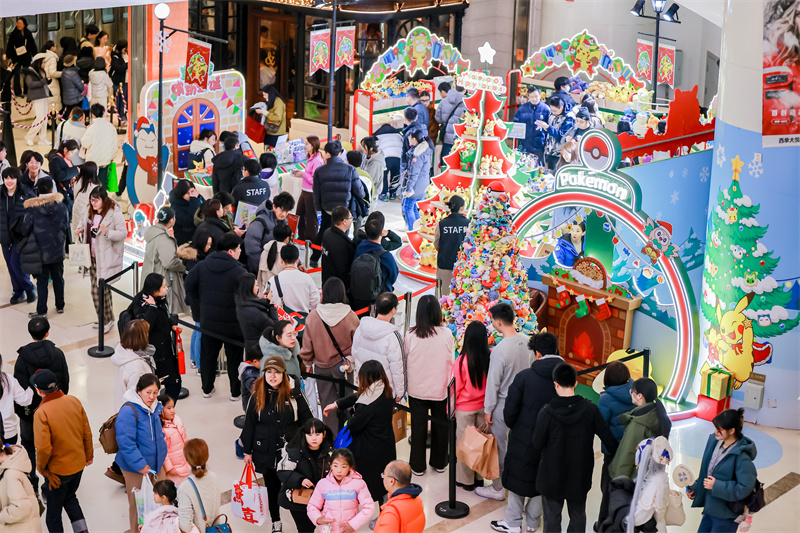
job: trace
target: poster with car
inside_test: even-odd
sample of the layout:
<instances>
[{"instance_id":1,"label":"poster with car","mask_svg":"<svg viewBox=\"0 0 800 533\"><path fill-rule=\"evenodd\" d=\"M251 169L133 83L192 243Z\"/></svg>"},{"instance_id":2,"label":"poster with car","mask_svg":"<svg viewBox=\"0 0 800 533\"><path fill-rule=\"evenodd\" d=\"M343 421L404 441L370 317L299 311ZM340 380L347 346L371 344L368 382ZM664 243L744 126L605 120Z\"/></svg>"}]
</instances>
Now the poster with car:
<instances>
[{"instance_id":1,"label":"poster with car","mask_svg":"<svg viewBox=\"0 0 800 533\"><path fill-rule=\"evenodd\" d=\"M764 147L800 146L800 0L767 0L764 4L764 16L762 89L762 138Z\"/></svg>"}]
</instances>

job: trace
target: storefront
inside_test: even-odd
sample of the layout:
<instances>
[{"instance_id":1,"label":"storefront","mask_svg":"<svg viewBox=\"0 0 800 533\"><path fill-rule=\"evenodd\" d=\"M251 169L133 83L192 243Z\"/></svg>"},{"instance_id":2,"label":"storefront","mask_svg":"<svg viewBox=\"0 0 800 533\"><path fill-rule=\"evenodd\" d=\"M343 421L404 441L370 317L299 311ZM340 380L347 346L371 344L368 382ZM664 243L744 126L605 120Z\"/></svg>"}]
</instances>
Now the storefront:
<instances>
[{"instance_id":1,"label":"storefront","mask_svg":"<svg viewBox=\"0 0 800 533\"><path fill-rule=\"evenodd\" d=\"M468 0L407 0L401 3L382 0L363 1L339 7L337 22L344 26L356 25L356 42L355 68L341 68L335 74L335 94L329 95L329 73L320 70L309 77L309 35L312 30L331 24L332 12L330 7L316 8L316 0L267 0L248 2L218 2L211 0L189 0L189 30L229 40L228 46L215 46L212 58L216 70L232 68L244 73L246 83L246 100L249 106L260 100L261 81L274 75L276 87L287 102L287 116L327 124L329 110L333 110L335 128L349 128L349 99L358 86L364 74L388 45L405 36L415 27L423 26L445 38L456 47L460 46L463 14L469 6Z\"/></svg>"}]
</instances>

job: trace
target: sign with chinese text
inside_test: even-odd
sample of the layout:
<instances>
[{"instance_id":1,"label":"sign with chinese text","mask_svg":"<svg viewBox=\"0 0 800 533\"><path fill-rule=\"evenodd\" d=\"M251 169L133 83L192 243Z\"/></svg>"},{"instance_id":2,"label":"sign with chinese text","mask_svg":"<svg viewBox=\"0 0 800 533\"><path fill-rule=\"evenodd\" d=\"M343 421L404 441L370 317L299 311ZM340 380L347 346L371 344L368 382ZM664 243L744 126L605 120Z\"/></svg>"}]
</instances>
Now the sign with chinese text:
<instances>
[{"instance_id":1,"label":"sign with chinese text","mask_svg":"<svg viewBox=\"0 0 800 533\"><path fill-rule=\"evenodd\" d=\"M207 88L211 67L210 57L211 53L211 44L189 38L187 45L187 51L185 71L185 83L196 86L204 90Z\"/></svg>"},{"instance_id":2,"label":"sign with chinese text","mask_svg":"<svg viewBox=\"0 0 800 533\"><path fill-rule=\"evenodd\" d=\"M764 5L762 75L762 141L764 147L791 147L796 148L800 146L800 67L800 55L798 51L795 22L800 5L800 0L789 1L783 0L765 0Z\"/></svg>"}]
</instances>

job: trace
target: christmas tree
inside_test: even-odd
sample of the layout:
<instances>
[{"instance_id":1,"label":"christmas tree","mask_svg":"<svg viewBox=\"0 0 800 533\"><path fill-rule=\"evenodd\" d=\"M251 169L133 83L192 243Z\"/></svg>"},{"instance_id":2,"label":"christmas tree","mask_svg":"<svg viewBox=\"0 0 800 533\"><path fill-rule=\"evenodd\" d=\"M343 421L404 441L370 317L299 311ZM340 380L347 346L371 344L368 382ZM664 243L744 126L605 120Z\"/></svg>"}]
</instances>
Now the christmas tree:
<instances>
[{"instance_id":1,"label":"christmas tree","mask_svg":"<svg viewBox=\"0 0 800 533\"><path fill-rule=\"evenodd\" d=\"M450 294L441 299L445 322L455 336L460 346L466 326L473 321L482 321L491 332L490 343L494 344L497 340L491 324L489 309L498 302L507 302L515 308L517 318L515 325L518 331L528 334L538 331L536 315L530 310L526 270L520 266L518 239L511 227L509 209L510 197L501 181L494 181L479 190L479 201L453 271Z\"/></svg>"}]
</instances>

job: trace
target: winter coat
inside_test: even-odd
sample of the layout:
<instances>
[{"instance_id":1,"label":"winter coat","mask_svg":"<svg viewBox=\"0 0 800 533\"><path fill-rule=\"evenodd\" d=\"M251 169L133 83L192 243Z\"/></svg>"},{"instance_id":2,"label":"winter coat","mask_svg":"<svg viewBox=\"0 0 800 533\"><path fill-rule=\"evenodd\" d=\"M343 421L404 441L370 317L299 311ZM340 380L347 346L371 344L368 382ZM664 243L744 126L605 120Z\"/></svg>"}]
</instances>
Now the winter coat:
<instances>
[{"instance_id":1,"label":"winter coat","mask_svg":"<svg viewBox=\"0 0 800 533\"><path fill-rule=\"evenodd\" d=\"M611 479L621 476L635 478L636 474L635 457L635 452L638 445L643 439L658 437L659 421L655 402L637 407L630 411L618 416L618 420L625 428L623 436L619 442L619 446L609 467L609 472Z\"/></svg>"},{"instance_id":2,"label":"winter coat","mask_svg":"<svg viewBox=\"0 0 800 533\"><path fill-rule=\"evenodd\" d=\"M302 191L313 192L313 176L316 169L325 164L325 160L320 153L316 153L307 160L305 168L302 175Z\"/></svg>"},{"instance_id":3,"label":"winter coat","mask_svg":"<svg viewBox=\"0 0 800 533\"><path fill-rule=\"evenodd\" d=\"M260 258L264 245L273 240L273 236L275 227L280 224L287 224L285 220L278 220L274 212L271 202L267 201L260 204L256 211L256 217L247 228L244 237L244 250L247 255L247 260L248 270L254 273L258 271L258 266Z\"/></svg>"},{"instance_id":4,"label":"winter coat","mask_svg":"<svg viewBox=\"0 0 800 533\"><path fill-rule=\"evenodd\" d=\"M525 138L521 140L520 147L524 152L531 153L539 152L544 149L546 137L546 132L536 125L536 121L548 122L551 114L549 106L541 101L535 106L529 102L522 104L514 115L513 122L526 124Z\"/></svg>"},{"instance_id":5,"label":"winter coat","mask_svg":"<svg viewBox=\"0 0 800 533\"><path fill-rule=\"evenodd\" d=\"M281 409L276 408L278 391L265 383L267 397L265 406L261 411L257 411L255 395L247 405L245 423L241 435L241 440L244 453L252 456L256 470L262 473L269 469L275 469L281 456L281 451L287 442L290 442L306 421L313 417L308 402L299 387L290 376L284 374L284 379L290 379L293 386L290 401L287 401Z\"/></svg>"},{"instance_id":6,"label":"winter coat","mask_svg":"<svg viewBox=\"0 0 800 533\"><path fill-rule=\"evenodd\" d=\"M80 192L77 185L75 189L74 200L72 207L71 228L72 242L79 243L79 237L77 233L78 228L85 228L88 214L90 194L97 186L91 184L85 191Z\"/></svg>"},{"instance_id":7,"label":"winter coat","mask_svg":"<svg viewBox=\"0 0 800 533\"><path fill-rule=\"evenodd\" d=\"M92 55L79 55L76 60L75 64L78 69L81 79L85 84L89 84L89 73L93 70L94 66L94 60L93 47L90 42L89 48L92 48Z\"/></svg>"},{"instance_id":8,"label":"winter coat","mask_svg":"<svg viewBox=\"0 0 800 533\"><path fill-rule=\"evenodd\" d=\"M423 128L427 131L429 122L429 117L428 108L420 101L418 101L410 107L414 108L417 112L416 123L421 124Z\"/></svg>"},{"instance_id":9,"label":"winter coat","mask_svg":"<svg viewBox=\"0 0 800 533\"><path fill-rule=\"evenodd\" d=\"M322 245L322 269L321 273L323 286L326 281L332 277L337 277L344 283L346 290L349 291L350 283L350 271L355 255L356 246L346 233L333 225L323 233L321 245Z\"/></svg>"},{"instance_id":10,"label":"winter coat","mask_svg":"<svg viewBox=\"0 0 800 533\"><path fill-rule=\"evenodd\" d=\"M235 149L222 152L213 157L212 184L214 195L221 191L231 193L233 189L239 182L242 178L242 170L243 164L247 159L240 149Z\"/></svg>"},{"instance_id":11,"label":"winter coat","mask_svg":"<svg viewBox=\"0 0 800 533\"><path fill-rule=\"evenodd\" d=\"M380 150L368 157L365 157L362 162L362 169L370 175L373 185L373 198L377 197L382 192L383 184L383 179L386 169L385 157L383 151Z\"/></svg>"},{"instance_id":12,"label":"winter coat","mask_svg":"<svg viewBox=\"0 0 800 533\"><path fill-rule=\"evenodd\" d=\"M217 218L205 218L197 227L191 240L194 241L194 235L198 234L202 231L207 231L212 237L214 243L218 243L219 241L226 233L231 233L230 229L223 219Z\"/></svg>"},{"instance_id":13,"label":"winter coat","mask_svg":"<svg viewBox=\"0 0 800 533\"><path fill-rule=\"evenodd\" d=\"M112 81L108 74L105 70L97 71L99 70L94 70L89 73L89 78L92 100L102 99L107 100L110 94L113 90L113 86Z\"/></svg>"},{"instance_id":14,"label":"winter coat","mask_svg":"<svg viewBox=\"0 0 800 533\"><path fill-rule=\"evenodd\" d=\"M117 368L117 372L114 387L114 409L118 412L124 402L123 397L124 393L134 388L142 375L155 373L155 364L153 358L155 351L155 346L149 345L144 351L132 351L119 344L115 347L114 353L111 357L111 363Z\"/></svg>"},{"instance_id":15,"label":"winter coat","mask_svg":"<svg viewBox=\"0 0 800 533\"><path fill-rule=\"evenodd\" d=\"M31 379L37 370L44 369L49 369L56 375L58 384L61 391L68 394L70 382L69 369L63 351L55 346L53 342L47 339L40 341L35 341L21 347L17 350L18 356L14 365L14 372L13 377L23 386L31 386ZM19 416L27 421L32 421L34 412L41 403L41 398L38 394L34 394L30 405L26 407L15 407L15 411Z\"/></svg>"},{"instance_id":16,"label":"winter coat","mask_svg":"<svg viewBox=\"0 0 800 533\"><path fill-rule=\"evenodd\" d=\"M629 412L636 407L632 402L630 392L633 381L629 380L626 384L606 387L604 391L600 396L597 406L610 428L616 439L621 441L625 431L625 426L620 422L618 417L623 414ZM603 446L603 454L608 452Z\"/></svg>"},{"instance_id":17,"label":"winter coat","mask_svg":"<svg viewBox=\"0 0 800 533\"><path fill-rule=\"evenodd\" d=\"M263 355L261 362L262 373L263 375L263 369L267 359L272 356L279 356L284 360L287 368L286 373L298 379L301 377L300 364L298 356L300 349L300 343L297 341L291 349L280 346L269 341L268 339L261 337L258 343Z\"/></svg>"},{"instance_id":18,"label":"winter coat","mask_svg":"<svg viewBox=\"0 0 800 533\"><path fill-rule=\"evenodd\" d=\"M539 411L556 396L553 380L553 369L564 361L561 357L554 355L547 355L531 363L531 367L517 374L510 387L503 411L503 419L506 425L510 429L505 464L509 467L502 469L502 486L520 496L531 497L540 495L536 490L536 479L538 464L532 461L533 436Z\"/></svg>"},{"instance_id":19,"label":"winter coat","mask_svg":"<svg viewBox=\"0 0 800 533\"><path fill-rule=\"evenodd\" d=\"M80 401L73 396L68 396L61 390L45 395L35 414L33 423L34 443L36 450L36 469L50 481L54 481L53 476L69 476L82 471L88 462L92 461L94 452L89 421Z\"/></svg>"},{"instance_id":20,"label":"winter coat","mask_svg":"<svg viewBox=\"0 0 800 533\"><path fill-rule=\"evenodd\" d=\"M390 398L382 394L370 404L357 403L358 397L354 394L336 401L337 405L343 409L354 408L348 422L348 427L353 441L349 448L358 459L358 469L368 485L373 500L380 501L387 492L382 482L381 475L387 464L396 459L396 448L392 420L394 409L394 400Z\"/></svg>"},{"instance_id":21,"label":"winter coat","mask_svg":"<svg viewBox=\"0 0 800 533\"><path fill-rule=\"evenodd\" d=\"M424 531L426 522L422 500L419 496L423 489L414 482L407 486L396 490L382 508L374 528L373 533L420 533Z\"/></svg>"},{"instance_id":22,"label":"winter coat","mask_svg":"<svg viewBox=\"0 0 800 533\"><path fill-rule=\"evenodd\" d=\"M190 197L188 201L176 195L174 189L170 192L169 199L169 205L175 210L175 224L173 227L174 238L178 246L190 242L196 229L194 222L194 215L201 206L203 202L203 197Z\"/></svg>"},{"instance_id":23,"label":"winter coat","mask_svg":"<svg viewBox=\"0 0 800 533\"><path fill-rule=\"evenodd\" d=\"M128 64L121 53L116 50L112 50L110 55L111 59L109 73L114 86L118 86L127 82L127 76Z\"/></svg>"},{"instance_id":24,"label":"winter coat","mask_svg":"<svg viewBox=\"0 0 800 533\"><path fill-rule=\"evenodd\" d=\"M625 477L610 480L608 491L609 497L608 517L599 526L598 531L602 533L620 533L626 531L626 527L627 519L629 515L635 487L635 480ZM651 529L646 529L642 526L638 526L638 531L656 531L655 526ZM656 523L653 519L653 527Z\"/></svg>"},{"instance_id":25,"label":"winter coat","mask_svg":"<svg viewBox=\"0 0 800 533\"><path fill-rule=\"evenodd\" d=\"M146 466L158 473L165 461L167 453L167 446L161 421L159 415L163 408L160 402L154 401L152 405L146 406L140 396L133 390L127 390L123 396L124 403L119 412L115 425L116 438L119 450L115 457L115 461L121 469L128 472L137 473Z\"/></svg>"},{"instance_id":26,"label":"winter coat","mask_svg":"<svg viewBox=\"0 0 800 533\"><path fill-rule=\"evenodd\" d=\"M380 150L383 152L386 158L394 157L399 159L402 155L403 145L403 137L400 132L389 124L384 124L373 134L378 138Z\"/></svg>"},{"instance_id":27,"label":"winter coat","mask_svg":"<svg viewBox=\"0 0 800 533\"><path fill-rule=\"evenodd\" d=\"M360 474L354 470L350 471L339 484L331 472L317 484L307 506L308 517L315 525L320 517L332 520L330 533L342 533L345 522L355 531L366 524L370 519L374 511L374 502L368 490L367 485Z\"/></svg>"},{"instance_id":28,"label":"winter coat","mask_svg":"<svg viewBox=\"0 0 800 533\"><path fill-rule=\"evenodd\" d=\"M738 440L728 452L723 455L712 472L708 472L709 463L718 442L712 433L708 438L702 460L699 474L694 484L687 488L695 493L691 506L704 508L703 513L718 519L729 520L734 520L738 516L727 507L727 503L744 499L753 491L757 480L757 472L753 462L757 454L755 443L749 438L745 436ZM704 489L703 480L710 475L715 478L714 487L710 490Z\"/></svg>"},{"instance_id":29,"label":"winter coat","mask_svg":"<svg viewBox=\"0 0 800 533\"><path fill-rule=\"evenodd\" d=\"M237 203L243 202L255 206L260 206L266 201L270 200L270 188L268 183L261 179L260 176L251 176L243 177L241 181L233 188L232 195Z\"/></svg>"},{"instance_id":30,"label":"winter coat","mask_svg":"<svg viewBox=\"0 0 800 533\"><path fill-rule=\"evenodd\" d=\"M307 365L314 365L321 368L329 368L340 365L342 361L341 357L325 327L326 323L343 354L343 356L352 362L351 352L354 334L359 325L359 319L347 304L336 303L332 304L321 304L309 314L306 320L303 339L303 345L298 357Z\"/></svg>"},{"instance_id":31,"label":"winter coat","mask_svg":"<svg viewBox=\"0 0 800 533\"><path fill-rule=\"evenodd\" d=\"M401 248L403 244L400 236L391 230L387 230L387 235L381 238L381 247L385 250L390 252ZM357 246L364 240L368 240L364 228L361 227L353 238L353 243Z\"/></svg>"},{"instance_id":32,"label":"winter coat","mask_svg":"<svg viewBox=\"0 0 800 533\"><path fill-rule=\"evenodd\" d=\"M225 252L213 252L189 272L185 281L185 286L188 300L193 306L199 303L200 313L200 323L202 328L234 339L242 339L242 333L237 317L234 295L238 286L238 278L246 272L245 268L235 259Z\"/></svg>"},{"instance_id":33,"label":"winter coat","mask_svg":"<svg viewBox=\"0 0 800 533\"><path fill-rule=\"evenodd\" d=\"M198 250L192 246L191 247L191 242L180 245L177 252L186 267L187 273L206 257L206 253Z\"/></svg>"},{"instance_id":34,"label":"winter coat","mask_svg":"<svg viewBox=\"0 0 800 533\"><path fill-rule=\"evenodd\" d=\"M394 257L391 253L383 253L380 258L382 278L382 283L380 292L393 292L395 283L400 272ZM384 250L383 245L367 240L362 240L356 248L355 258L357 258L361 255Z\"/></svg>"},{"instance_id":35,"label":"winter coat","mask_svg":"<svg viewBox=\"0 0 800 533\"><path fill-rule=\"evenodd\" d=\"M24 67L21 72L25 77L25 81L27 88L27 100L30 102L42 99L46 99L52 96L48 86L49 82L43 72L43 71L29 67Z\"/></svg>"},{"instance_id":36,"label":"winter coat","mask_svg":"<svg viewBox=\"0 0 800 533\"><path fill-rule=\"evenodd\" d=\"M280 260L280 252L285 243L273 240L264 245L263 250L260 255L257 276L257 282L259 287L266 287L270 279L284 270ZM276 246L274 261L271 269L269 266L269 257L270 251Z\"/></svg>"},{"instance_id":37,"label":"winter coat","mask_svg":"<svg viewBox=\"0 0 800 533\"><path fill-rule=\"evenodd\" d=\"M176 355L173 340L173 324L165 298L158 297L154 298L155 305L151 305L144 301L144 295L137 295L128 307L134 318L145 320L149 325L149 343L155 347L154 359L157 368L162 367L161 363L165 361L175 361ZM166 377L159 372L159 377Z\"/></svg>"},{"instance_id":38,"label":"winter coat","mask_svg":"<svg viewBox=\"0 0 800 533\"><path fill-rule=\"evenodd\" d=\"M57 188L54 192L60 192L66 196L71 195L72 189L70 182L73 178L77 177L79 173L79 168L70 161L66 160L61 154L57 154L49 160L49 172L54 181Z\"/></svg>"},{"instance_id":39,"label":"winter coat","mask_svg":"<svg viewBox=\"0 0 800 533\"><path fill-rule=\"evenodd\" d=\"M102 117L94 119L92 123L88 126L81 140L81 144L85 151L85 157L86 161L92 161L96 163L99 169L108 166L113 161L117 154L119 147L119 137L114 126L105 118Z\"/></svg>"},{"instance_id":40,"label":"winter coat","mask_svg":"<svg viewBox=\"0 0 800 533\"><path fill-rule=\"evenodd\" d=\"M417 336L416 331L408 331L404 338L404 344L407 361L406 368L413 368L415 372L407 373L407 391L409 396L417 399L439 401L447 398L447 386L452 370L454 359L454 350L455 340L450 330L443 326L437 326L432 336L423 339Z\"/></svg>"},{"instance_id":41,"label":"winter coat","mask_svg":"<svg viewBox=\"0 0 800 533\"><path fill-rule=\"evenodd\" d=\"M84 89L85 85L81 78L79 70L75 65L70 67L65 67L61 75L61 81L62 87L61 96L63 104L71 106L82 102Z\"/></svg>"},{"instance_id":42,"label":"winter coat","mask_svg":"<svg viewBox=\"0 0 800 533\"><path fill-rule=\"evenodd\" d=\"M405 396L406 390L406 359L404 343L397 328L394 324L367 316L361 319L360 324L354 335L351 351L355 361L356 371L368 360L378 360L384 368L392 388L392 395L396 398Z\"/></svg>"},{"instance_id":43,"label":"winter coat","mask_svg":"<svg viewBox=\"0 0 800 533\"><path fill-rule=\"evenodd\" d=\"M21 31L15 27L10 34L8 40L6 50L6 55L13 63L18 64L24 67L30 65L33 57L37 54L38 49L32 32L26 27ZM17 55L17 48L25 46L26 50L22 55Z\"/></svg>"},{"instance_id":44,"label":"winter coat","mask_svg":"<svg viewBox=\"0 0 800 533\"><path fill-rule=\"evenodd\" d=\"M142 282L151 273L156 273L161 275L165 278L168 289L168 300L170 312L178 315L186 313L190 310L185 302L184 276L186 269L181 259L177 254L178 243L169 231L163 224L155 223L148 227L144 235L146 246L140 278Z\"/></svg>"},{"instance_id":45,"label":"winter coat","mask_svg":"<svg viewBox=\"0 0 800 533\"><path fill-rule=\"evenodd\" d=\"M428 143L424 141L412 148L407 156L408 162L408 174L403 185L403 194L412 193L410 197L415 200L420 200L426 197L426 191L430 184L430 175L431 159L433 152Z\"/></svg>"},{"instance_id":46,"label":"winter coat","mask_svg":"<svg viewBox=\"0 0 800 533\"><path fill-rule=\"evenodd\" d=\"M306 478L316 485L330 473L331 458L333 454L333 446L324 440L320 447L316 460L312 456L307 444L304 439L299 448L287 444L282 451L282 455L277 467L277 474L282 484L278 497L279 504L284 508L295 511L306 511L306 505L292 502L289 498L289 491L303 488L302 483Z\"/></svg>"},{"instance_id":47,"label":"winter coat","mask_svg":"<svg viewBox=\"0 0 800 533\"><path fill-rule=\"evenodd\" d=\"M272 305L268 299L262 298L249 298L246 300L241 300L237 297L235 300L236 308L236 314L244 339L246 349L258 344L262 333L267 327L271 327L278 319L277 309Z\"/></svg>"},{"instance_id":48,"label":"winter coat","mask_svg":"<svg viewBox=\"0 0 800 533\"><path fill-rule=\"evenodd\" d=\"M114 206L105 215L100 222L108 228L108 235L98 232L95 242L95 256L97 268L97 279L108 279L123 269L124 241L127 236L127 227L119 204L114 201ZM91 227L91 222L88 209L83 214L83 224L78 227L84 227L84 236L88 235ZM118 278L110 283L115 283L120 279Z\"/></svg>"},{"instance_id":49,"label":"winter coat","mask_svg":"<svg viewBox=\"0 0 800 533\"><path fill-rule=\"evenodd\" d=\"M445 270L453 270L455 264L464 239L466 236L469 224L469 220L465 215L458 213L452 213L440 220L436 227L434 238L434 247L438 250L437 259L437 268ZM445 288L449 291L449 287Z\"/></svg>"},{"instance_id":50,"label":"winter coat","mask_svg":"<svg viewBox=\"0 0 800 533\"><path fill-rule=\"evenodd\" d=\"M453 88L451 88L446 97L441 100L436 110L435 119L441 126L444 131L443 143L449 144L453 144L455 140L455 134L454 125L459 123L461 117L466 110L466 106L464 103L464 94L460 93ZM431 139L436 142L438 139Z\"/></svg>"},{"instance_id":51,"label":"winter coat","mask_svg":"<svg viewBox=\"0 0 800 533\"><path fill-rule=\"evenodd\" d=\"M177 533L179 530L179 511L174 505L164 505L158 507L154 510L144 516L144 523L138 533Z\"/></svg>"},{"instance_id":52,"label":"winter coat","mask_svg":"<svg viewBox=\"0 0 800 533\"><path fill-rule=\"evenodd\" d=\"M286 106L282 98L276 98L271 108L269 108L266 117L266 121L280 126L277 132L272 133L265 130L266 134L270 135L279 136L286 134L287 130L286 117Z\"/></svg>"},{"instance_id":53,"label":"winter coat","mask_svg":"<svg viewBox=\"0 0 800 533\"><path fill-rule=\"evenodd\" d=\"M564 109L563 114L569 113L576 104L575 100L571 94L563 90L556 90L552 96L558 96L564 103Z\"/></svg>"},{"instance_id":54,"label":"winter coat","mask_svg":"<svg viewBox=\"0 0 800 533\"><path fill-rule=\"evenodd\" d=\"M482 411L484 407L486 376L484 376L483 381L480 388L476 388L472 383L469 376L468 364L464 355L460 355L453 365L452 373L455 379L456 395L456 410L466 412Z\"/></svg>"},{"instance_id":55,"label":"winter coat","mask_svg":"<svg viewBox=\"0 0 800 533\"><path fill-rule=\"evenodd\" d=\"M59 58L57 54L51 50L44 51L45 56L42 67L46 76L50 81L48 87L55 102L57 110L60 106L61 99L60 96L60 86L58 78L61 78L61 71L58 70L58 66Z\"/></svg>"},{"instance_id":56,"label":"winter coat","mask_svg":"<svg viewBox=\"0 0 800 533\"><path fill-rule=\"evenodd\" d=\"M41 520L39 514L39 504L35 493L28 476L32 466L27 453L21 445L12 445L13 452L0 466L0 529L5 533L42 533Z\"/></svg>"},{"instance_id":57,"label":"winter coat","mask_svg":"<svg viewBox=\"0 0 800 533\"><path fill-rule=\"evenodd\" d=\"M566 109L559 115L551 114L549 118L549 125L546 130L545 151L545 155L550 156L560 156L561 150L566 143L566 136L574 126L574 118L568 114Z\"/></svg>"},{"instance_id":58,"label":"winter coat","mask_svg":"<svg viewBox=\"0 0 800 533\"><path fill-rule=\"evenodd\" d=\"M593 444L595 435L599 436L601 440L612 452L616 451L617 443L596 406L581 396L554 397L539 413L533 435L531 464L538 464L538 471L536 481L536 490L545 497L568 499L586 496L591 487L594 462Z\"/></svg>"},{"instance_id":59,"label":"winter coat","mask_svg":"<svg viewBox=\"0 0 800 533\"><path fill-rule=\"evenodd\" d=\"M400 166L400 172L402 177L408 169L411 159L408 157L412 154L411 149L412 148L409 142L409 138L418 130L424 132L427 136L427 129L421 126L417 121L404 127L402 134L403 143L402 148Z\"/></svg>"},{"instance_id":60,"label":"winter coat","mask_svg":"<svg viewBox=\"0 0 800 533\"><path fill-rule=\"evenodd\" d=\"M18 185L13 195L9 196L6 188L3 184L0 188L0 244L5 245L15 244L20 239L19 229L24 219L24 202L29 196L26 190Z\"/></svg>"},{"instance_id":61,"label":"winter coat","mask_svg":"<svg viewBox=\"0 0 800 533\"><path fill-rule=\"evenodd\" d=\"M337 206L349 206L353 196L363 199L363 194L359 176L355 168L336 157L330 157L325 164L318 167L314 172L312 189L315 209L319 211L325 211L329 213Z\"/></svg>"},{"instance_id":62,"label":"winter coat","mask_svg":"<svg viewBox=\"0 0 800 533\"><path fill-rule=\"evenodd\" d=\"M0 383L3 387L3 394L0 398L0 445L4 441L10 441L17 435L18 419L14 412L15 406L18 405L23 407L31 404L33 396L35 392L32 386L25 384L21 384L11 375L4 372L0 371Z\"/></svg>"},{"instance_id":63,"label":"winter coat","mask_svg":"<svg viewBox=\"0 0 800 533\"><path fill-rule=\"evenodd\" d=\"M172 421L167 421L162 419L162 423L167 449L167 454L164 463L164 468L165 472L170 473L174 470L173 475L180 477L187 477L192 473L191 468L185 457L183 452L185 443L188 439L185 427L179 416L176 413Z\"/></svg>"}]
</instances>

